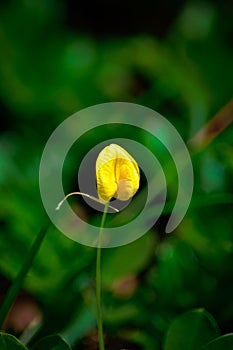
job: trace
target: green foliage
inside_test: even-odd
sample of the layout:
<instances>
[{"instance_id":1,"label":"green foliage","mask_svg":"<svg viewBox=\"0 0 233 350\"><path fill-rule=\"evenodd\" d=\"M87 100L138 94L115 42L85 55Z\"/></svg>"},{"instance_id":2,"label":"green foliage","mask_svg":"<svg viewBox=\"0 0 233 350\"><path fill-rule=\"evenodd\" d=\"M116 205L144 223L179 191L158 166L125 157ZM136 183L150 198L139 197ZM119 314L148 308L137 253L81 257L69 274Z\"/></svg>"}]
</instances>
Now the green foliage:
<instances>
[{"instance_id":1,"label":"green foliage","mask_svg":"<svg viewBox=\"0 0 233 350\"><path fill-rule=\"evenodd\" d=\"M54 335L50 336L43 338L30 349L35 350L42 350L40 349L47 350L71 350L71 349L67 343L58 335Z\"/></svg>"},{"instance_id":2,"label":"green foliage","mask_svg":"<svg viewBox=\"0 0 233 350\"><path fill-rule=\"evenodd\" d=\"M184 313L173 321L168 330L165 339L164 350L220 350L224 349L227 350L231 350L233 346L233 334L228 334L221 336L220 335L219 327L213 317L206 311L202 309L196 310L191 310Z\"/></svg>"},{"instance_id":3,"label":"green foliage","mask_svg":"<svg viewBox=\"0 0 233 350\"><path fill-rule=\"evenodd\" d=\"M221 349L229 350L233 348L233 334L228 334L217 338L210 342L205 346L204 345L203 350L223 350Z\"/></svg>"},{"instance_id":4,"label":"green foliage","mask_svg":"<svg viewBox=\"0 0 233 350\"><path fill-rule=\"evenodd\" d=\"M144 269L147 265L153 255L155 248L155 240L153 235L148 233L148 234L144 236L132 243L128 245L115 248L104 251L102 265L103 282L106 287L110 287L113 282L130 275L135 275Z\"/></svg>"},{"instance_id":5,"label":"green foliage","mask_svg":"<svg viewBox=\"0 0 233 350\"><path fill-rule=\"evenodd\" d=\"M194 350L201 349L202 346L219 335L219 330L217 325L215 321L209 313L205 311L200 309L186 312L174 321L170 327L168 331L166 336L164 350Z\"/></svg>"},{"instance_id":6,"label":"green foliage","mask_svg":"<svg viewBox=\"0 0 233 350\"><path fill-rule=\"evenodd\" d=\"M27 349L18 339L13 336L9 334L0 333L0 349L3 350L27 350Z\"/></svg>"},{"instance_id":7,"label":"green foliage","mask_svg":"<svg viewBox=\"0 0 233 350\"><path fill-rule=\"evenodd\" d=\"M58 335L53 335L41 339L41 340L29 349L34 350L42 350L40 349L47 350L71 350L71 349L67 343ZM18 339L13 336L9 334L0 333L0 349L3 350L27 350L28 348L23 345Z\"/></svg>"}]
</instances>

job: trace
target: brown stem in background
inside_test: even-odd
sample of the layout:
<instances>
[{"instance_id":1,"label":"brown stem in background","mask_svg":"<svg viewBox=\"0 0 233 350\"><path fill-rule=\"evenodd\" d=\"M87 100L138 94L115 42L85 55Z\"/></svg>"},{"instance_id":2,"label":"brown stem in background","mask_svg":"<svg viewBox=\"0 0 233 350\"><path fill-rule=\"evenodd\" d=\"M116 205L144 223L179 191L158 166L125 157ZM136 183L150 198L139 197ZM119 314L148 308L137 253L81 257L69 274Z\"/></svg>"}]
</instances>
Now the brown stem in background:
<instances>
[{"instance_id":1,"label":"brown stem in background","mask_svg":"<svg viewBox=\"0 0 233 350\"><path fill-rule=\"evenodd\" d=\"M200 151L202 150L210 143L228 126L233 122L233 100L232 98L225 106L221 108L213 118L198 132L188 141L188 146L190 146L190 149L194 151Z\"/></svg>"}]
</instances>

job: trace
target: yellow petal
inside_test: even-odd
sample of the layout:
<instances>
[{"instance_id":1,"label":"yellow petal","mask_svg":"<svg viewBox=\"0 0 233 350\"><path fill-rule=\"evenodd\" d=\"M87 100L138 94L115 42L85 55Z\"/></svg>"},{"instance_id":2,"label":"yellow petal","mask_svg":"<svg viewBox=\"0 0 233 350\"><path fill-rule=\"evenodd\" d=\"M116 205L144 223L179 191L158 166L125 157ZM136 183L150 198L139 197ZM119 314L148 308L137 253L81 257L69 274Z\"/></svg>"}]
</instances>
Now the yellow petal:
<instances>
[{"instance_id":1,"label":"yellow petal","mask_svg":"<svg viewBox=\"0 0 233 350\"><path fill-rule=\"evenodd\" d=\"M124 201L129 199L135 194L139 187L140 175L138 166L135 160L128 152L118 145L112 144L103 149L100 153L97 159L96 164L96 170L97 190L99 197L102 201L108 202L113 197L117 198Z\"/></svg>"}]
</instances>

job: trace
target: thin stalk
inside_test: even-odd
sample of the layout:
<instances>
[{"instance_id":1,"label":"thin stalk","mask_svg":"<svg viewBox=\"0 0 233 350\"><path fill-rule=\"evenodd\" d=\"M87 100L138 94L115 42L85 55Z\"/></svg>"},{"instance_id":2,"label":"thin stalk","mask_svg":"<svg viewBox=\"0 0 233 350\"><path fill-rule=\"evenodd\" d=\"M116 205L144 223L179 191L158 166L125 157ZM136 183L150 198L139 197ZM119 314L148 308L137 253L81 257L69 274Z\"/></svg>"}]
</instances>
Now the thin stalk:
<instances>
[{"instance_id":1,"label":"thin stalk","mask_svg":"<svg viewBox=\"0 0 233 350\"><path fill-rule=\"evenodd\" d=\"M4 299L0 309L0 329L1 329L8 313L18 294L21 288L25 278L28 272L29 271L34 258L38 251L40 247L50 224L50 222L49 222L41 229L36 238L24 262L24 263L19 272L8 291L5 298Z\"/></svg>"},{"instance_id":2,"label":"thin stalk","mask_svg":"<svg viewBox=\"0 0 233 350\"><path fill-rule=\"evenodd\" d=\"M56 208L56 210L59 210L62 205L63 204L65 200L71 196L75 195L79 195L92 199L92 200L97 202L101 204L103 204L103 202L101 202L101 200L95 197L85 193L81 192L73 192L71 193L70 193L64 197L62 201L59 202ZM110 205L107 206L117 212L119 212L119 210L114 207L113 207Z\"/></svg>"},{"instance_id":3,"label":"thin stalk","mask_svg":"<svg viewBox=\"0 0 233 350\"><path fill-rule=\"evenodd\" d=\"M102 217L100 228L98 240L97 254L96 263L96 302L97 318L98 332L99 346L99 350L103 350L105 349L103 333L102 315L101 306L101 253L102 233L106 219L107 211L110 203L106 203L104 209L104 211Z\"/></svg>"}]
</instances>

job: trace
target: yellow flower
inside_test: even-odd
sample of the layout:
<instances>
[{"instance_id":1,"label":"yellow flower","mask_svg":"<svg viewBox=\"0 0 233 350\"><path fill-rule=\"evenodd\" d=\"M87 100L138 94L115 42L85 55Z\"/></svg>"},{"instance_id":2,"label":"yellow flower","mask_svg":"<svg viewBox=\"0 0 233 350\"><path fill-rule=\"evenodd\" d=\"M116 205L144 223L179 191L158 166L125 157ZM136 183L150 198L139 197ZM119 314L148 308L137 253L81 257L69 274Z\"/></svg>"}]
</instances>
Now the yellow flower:
<instances>
[{"instance_id":1,"label":"yellow flower","mask_svg":"<svg viewBox=\"0 0 233 350\"><path fill-rule=\"evenodd\" d=\"M97 190L100 200L105 202L109 202L112 197L125 201L132 197L137 191L139 187L140 175L138 166L136 162L132 156L125 150L117 144L111 144L104 148L99 154L96 163L96 172Z\"/></svg>"}]
</instances>

